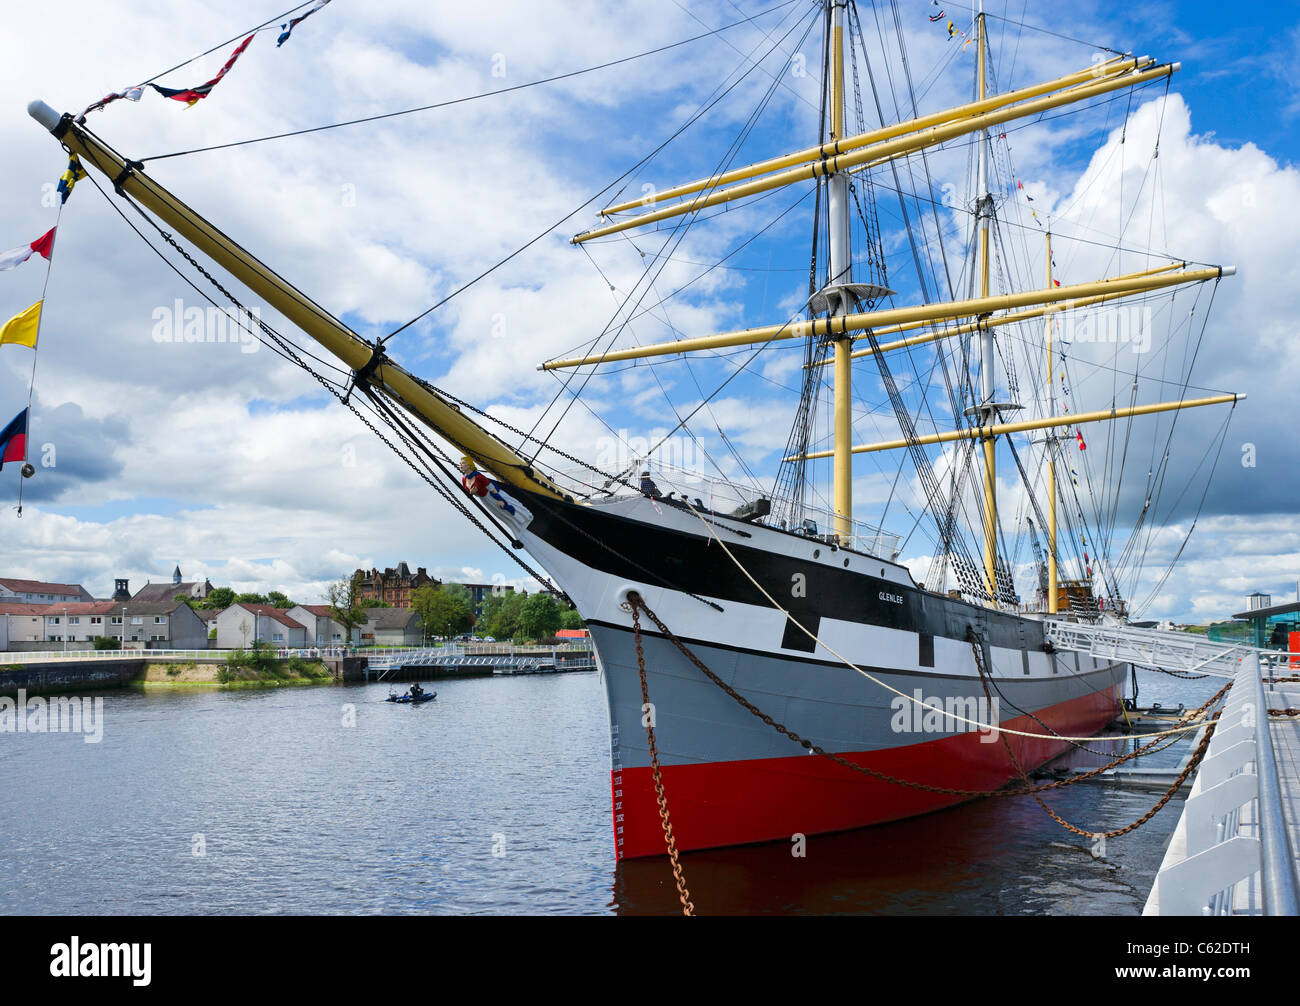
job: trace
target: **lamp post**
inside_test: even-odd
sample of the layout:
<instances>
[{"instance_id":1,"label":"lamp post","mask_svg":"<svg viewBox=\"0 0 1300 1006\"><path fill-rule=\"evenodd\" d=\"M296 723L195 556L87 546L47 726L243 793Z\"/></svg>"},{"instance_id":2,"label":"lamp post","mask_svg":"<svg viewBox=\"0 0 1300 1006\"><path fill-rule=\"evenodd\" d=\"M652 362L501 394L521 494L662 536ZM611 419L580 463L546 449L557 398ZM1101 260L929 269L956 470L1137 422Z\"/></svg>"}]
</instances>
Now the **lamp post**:
<instances>
[{"instance_id":1,"label":"lamp post","mask_svg":"<svg viewBox=\"0 0 1300 1006\"><path fill-rule=\"evenodd\" d=\"M66 606L63 607L63 631L64 651L66 655L68 649L67 642L67 635L69 626L68 617L68 611Z\"/></svg>"},{"instance_id":2,"label":"lamp post","mask_svg":"<svg viewBox=\"0 0 1300 1006\"><path fill-rule=\"evenodd\" d=\"M126 636L127 630L127 608L124 604L122 608L121 644L120 649L125 651L127 638Z\"/></svg>"}]
</instances>

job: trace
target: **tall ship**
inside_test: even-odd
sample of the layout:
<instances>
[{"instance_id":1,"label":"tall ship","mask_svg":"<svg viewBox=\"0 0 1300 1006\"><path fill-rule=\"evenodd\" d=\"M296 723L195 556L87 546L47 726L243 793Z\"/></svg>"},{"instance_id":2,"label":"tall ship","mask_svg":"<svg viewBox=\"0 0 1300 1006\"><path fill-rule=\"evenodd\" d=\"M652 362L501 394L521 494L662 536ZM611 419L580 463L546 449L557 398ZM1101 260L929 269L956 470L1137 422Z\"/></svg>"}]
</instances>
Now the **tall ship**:
<instances>
[{"instance_id":1,"label":"tall ship","mask_svg":"<svg viewBox=\"0 0 1300 1006\"><path fill-rule=\"evenodd\" d=\"M896 116L881 110L877 81L888 71L868 59L863 20L852 0L795 6L773 43L820 37L819 133L739 167L731 150L707 176L605 205L594 225L572 236L575 256L635 231L670 255L684 229L788 187L809 194L808 297L791 315L751 328L637 344L615 323L591 337L586 352L539 362L573 394L604 369L731 352L786 346L800 354L794 415L770 417L790 433L771 478L736 481L662 463L652 449L603 467L416 376L389 356L387 338L368 341L96 135L81 118L32 102L30 114L88 169L109 181L123 215L266 341L301 365L370 425L444 500L575 606L589 627L608 700L612 843L618 859L774 840L867 826L940 810L1014 782L1110 724L1120 712L1131 666L1052 645L1053 620L1124 621L1130 604L1118 575L1122 550L1078 500L1083 429L1130 428L1137 417L1235 404L1236 393L1146 401L1131 399L1075 411L1064 398L1061 320L1069 312L1161 298L1218 281L1232 269L1147 256L1141 269L1063 283L1053 269L1052 233L1033 231L1036 278L1011 265L1001 213L1020 192L1006 171L1006 131L1167 83L1180 65L1113 51L1057 78L998 92L988 16L981 12L960 29L936 6L927 17L950 36L952 74L973 69L968 102L921 115L904 56L891 69L904 96ZM854 462L887 455L916 500L907 517L935 546L924 571L902 562L903 536L858 519ZM969 158L969 192L943 210L966 222L960 232L941 231L928 159L957 151ZM864 388L883 391L895 437L863 443L853 430ZM310 352L243 306L250 293L317 344ZM920 294L909 301L890 288L888 257L916 266ZM902 222L891 235L882 231L880 205L898 196ZM939 283L935 253L961 255ZM1030 542L1035 558L1022 563L1011 543ZM329 379L319 349L347 380ZM863 113L868 82L879 115Z\"/></svg>"}]
</instances>

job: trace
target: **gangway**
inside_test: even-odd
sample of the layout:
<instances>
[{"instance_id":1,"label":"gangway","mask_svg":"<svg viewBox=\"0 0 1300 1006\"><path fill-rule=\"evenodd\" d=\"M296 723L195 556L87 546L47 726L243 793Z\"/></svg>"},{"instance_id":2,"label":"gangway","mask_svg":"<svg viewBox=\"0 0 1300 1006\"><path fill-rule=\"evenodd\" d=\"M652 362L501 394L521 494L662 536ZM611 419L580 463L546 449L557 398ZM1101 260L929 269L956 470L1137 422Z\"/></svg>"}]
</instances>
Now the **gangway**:
<instances>
[{"instance_id":1,"label":"gangway","mask_svg":"<svg viewBox=\"0 0 1300 1006\"><path fill-rule=\"evenodd\" d=\"M1270 667L1289 655L1268 651L1258 651L1242 645L1217 643L1194 634L1139 628L1123 624L1089 623L1046 617L1043 624L1048 641L1057 650L1086 654L1097 658L1128 663L1141 667L1187 673L1213 674L1227 678L1235 675L1242 659L1251 653L1258 656L1262 666Z\"/></svg>"}]
</instances>

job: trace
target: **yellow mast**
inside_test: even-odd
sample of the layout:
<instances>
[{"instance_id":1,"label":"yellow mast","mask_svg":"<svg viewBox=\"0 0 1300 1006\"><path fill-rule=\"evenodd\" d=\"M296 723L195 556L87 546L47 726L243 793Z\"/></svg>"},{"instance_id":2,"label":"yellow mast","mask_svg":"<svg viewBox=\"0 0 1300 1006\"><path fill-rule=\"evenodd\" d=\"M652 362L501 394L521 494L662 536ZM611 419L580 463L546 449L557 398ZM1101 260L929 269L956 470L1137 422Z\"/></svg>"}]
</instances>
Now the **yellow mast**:
<instances>
[{"instance_id":1,"label":"yellow mast","mask_svg":"<svg viewBox=\"0 0 1300 1006\"><path fill-rule=\"evenodd\" d=\"M852 508L851 339L842 333L834 342L833 424L834 428L833 504L835 533L843 545L852 545ZM828 179L829 262L827 288L851 283L850 220L848 202L848 175L838 171ZM844 13L847 0L830 0L832 7L830 46L830 139L832 144L844 136L844 76L843 45ZM827 298L832 318L848 314L848 294L846 290L838 297Z\"/></svg>"},{"instance_id":2,"label":"yellow mast","mask_svg":"<svg viewBox=\"0 0 1300 1006\"><path fill-rule=\"evenodd\" d=\"M999 594L996 581L997 547L996 452L996 435L990 434L983 438L984 534L985 584L990 603L996 607ZM979 298L988 298L990 293L990 218L992 214L992 196L988 189L989 139L986 129L980 136L980 146L977 203L977 242ZM981 383L982 399L979 415L981 425L991 428L998 415L994 403L995 393L994 340L991 328L981 325ZM987 97L987 82L985 18L982 7L977 20L977 101Z\"/></svg>"},{"instance_id":3,"label":"yellow mast","mask_svg":"<svg viewBox=\"0 0 1300 1006\"><path fill-rule=\"evenodd\" d=\"M1049 433L1046 440L1048 456L1048 614L1058 614L1057 513L1055 434ZM1053 341L1054 319L1048 311L1045 324L1046 354L1046 375L1048 391L1048 412L1054 412L1053 353ZM1053 280L1051 240L1050 228L1046 235L1046 286L1051 289Z\"/></svg>"}]
</instances>

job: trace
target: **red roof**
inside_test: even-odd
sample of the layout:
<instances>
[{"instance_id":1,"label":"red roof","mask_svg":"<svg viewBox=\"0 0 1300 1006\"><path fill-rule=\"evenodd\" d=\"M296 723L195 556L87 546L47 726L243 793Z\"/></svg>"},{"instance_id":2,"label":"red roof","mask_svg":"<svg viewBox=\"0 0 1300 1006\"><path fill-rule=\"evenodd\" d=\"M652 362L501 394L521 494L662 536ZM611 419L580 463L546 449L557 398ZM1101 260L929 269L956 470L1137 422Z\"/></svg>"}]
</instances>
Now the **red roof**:
<instances>
[{"instance_id":1,"label":"red roof","mask_svg":"<svg viewBox=\"0 0 1300 1006\"><path fill-rule=\"evenodd\" d=\"M0 585L5 587L15 592L29 592L69 595L80 597L82 588L78 585L54 583L22 579L0 578Z\"/></svg>"},{"instance_id":2,"label":"red roof","mask_svg":"<svg viewBox=\"0 0 1300 1006\"><path fill-rule=\"evenodd\" d=\"M305 629L303 625L288 616L284 610L270 605L264 605L240 603L237 606L261 616L269 617L290 628Z\"/></svg>"},{"instance_id":3,"label":"red roof","mask_svg":"<svg viewBox=\"0 0 1300 1006\"><path fill-rule=\"evenodd\" d=\"M586 638L589 634L587 630L571 629L560 629L555 634L555 638L574 638L572 639Z\"/></svg>"},{"instance_id":4,"label":"red roof","mask_svg":"<svg viewBox=\"0 0 1300 1006\"><path fill-rule=\"evenodd\" d=\"M120 605L110 601L40 604L25 602L0 602L0 614L11 615L44 615L61 617L65 614L70 615L101 615L120 610Z\"/></svg>"}]
</instances>

